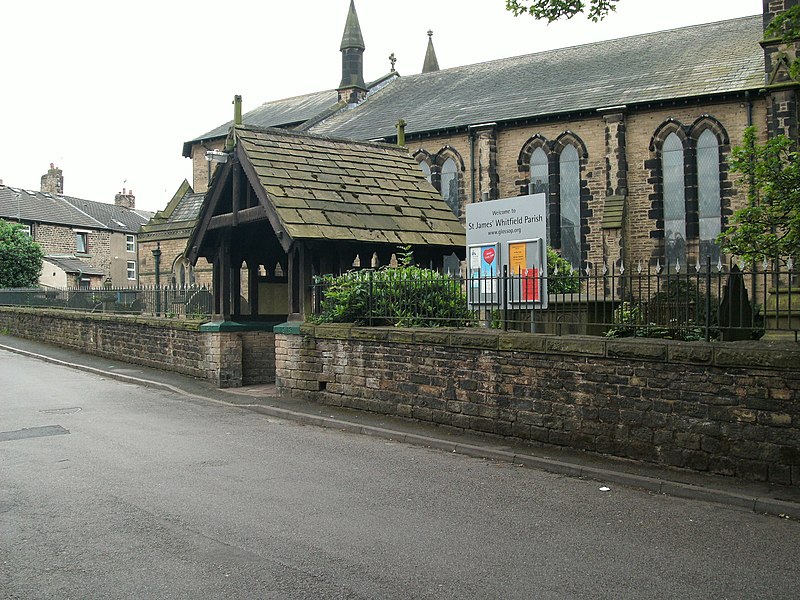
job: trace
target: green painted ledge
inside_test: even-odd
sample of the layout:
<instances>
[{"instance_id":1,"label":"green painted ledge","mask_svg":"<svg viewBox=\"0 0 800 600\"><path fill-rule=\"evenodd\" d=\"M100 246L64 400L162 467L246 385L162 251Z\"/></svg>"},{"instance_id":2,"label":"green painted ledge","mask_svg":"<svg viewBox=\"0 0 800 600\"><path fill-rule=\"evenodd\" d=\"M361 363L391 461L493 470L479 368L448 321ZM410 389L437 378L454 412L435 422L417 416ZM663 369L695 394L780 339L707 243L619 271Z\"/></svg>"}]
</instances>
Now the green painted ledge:
<instances>
[{"instance_id":1,"label":"green painted ledge","mask_svg":"<svg viewBox=\"0 0 800 600\"><path fill-rule=\"evenodd\" d=\"M301 328L304 324L304 322L298 321L291 321L289 322L285 322L280 324L276 324L273 328L274 333L278 334L291 335L301 335Z\"/></svg>"},{"instance_id":2,"label":"green painted ledge","mask_svg":"<svg viewBox=\"0 0 800 600\"><path fill-rule=\"evenodd\" d=\"M234 332L257 331L274 331L280 325L275 322L254 322L242 323L231 321L217 321L202 324L200 327L200 332Z\"/></svg>"}]
</instances>

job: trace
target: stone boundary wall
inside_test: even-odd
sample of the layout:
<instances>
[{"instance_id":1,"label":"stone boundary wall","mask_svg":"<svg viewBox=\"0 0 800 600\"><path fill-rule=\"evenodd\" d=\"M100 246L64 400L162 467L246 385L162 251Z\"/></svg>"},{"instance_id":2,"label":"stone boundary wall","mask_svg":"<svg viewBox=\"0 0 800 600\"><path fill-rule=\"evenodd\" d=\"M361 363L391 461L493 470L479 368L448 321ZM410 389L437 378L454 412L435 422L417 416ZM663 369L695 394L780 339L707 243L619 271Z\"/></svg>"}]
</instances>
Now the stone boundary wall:
<instances>
[{"instance_id":1,"label":"stone boundary wall","mask_svg":"<svg viewBox=\"0 0 800 600\"><path fill-rule=\"evenodd\" d=\"M269 331L200 331L200 322L190 322L125 315L96 314L47 309L30 309L14 307L0 307L0 330L14 336L36 340L96 355L208 380L220 387L238 387L244 384L270 383L275 380L274 334Z\"/></svg>"},{"instance_id":2,"label":"stone boundary wall","mask_svg":"<svg viewBox=\"0 0 800 600\"><path fill-rule=\"evenodd\" d=\"M741 342L717 343L538 335L484 331L365 328L343 325L286 325L276 327L277 386L282 395L406 417L524 440L531 443L556 445L664 465L781 484L800 485L800 346L792 343Z\"/></svg>"}]
</instances>

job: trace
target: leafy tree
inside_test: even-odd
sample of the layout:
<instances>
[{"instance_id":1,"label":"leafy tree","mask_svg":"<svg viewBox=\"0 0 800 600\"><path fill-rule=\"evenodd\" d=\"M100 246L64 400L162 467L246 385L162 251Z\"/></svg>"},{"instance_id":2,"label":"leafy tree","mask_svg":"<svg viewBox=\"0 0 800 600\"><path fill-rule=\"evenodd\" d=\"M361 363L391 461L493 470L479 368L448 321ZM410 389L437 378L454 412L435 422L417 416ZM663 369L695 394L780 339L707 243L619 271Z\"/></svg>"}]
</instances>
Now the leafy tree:
<instances>
[{"instance_id":1,"label":"leafy tree","mask_svg":"<svg viewBox=\"0 0 800 600\"><path fill-rule=\"evenodd\" d=\"M800 257L800 156L793 141L784 135L777 136L762 144L756 142L756 129L750 126L745 132L742 145L734 148L731 170L742 174L748 187L748 205L734 213L728 229L720 235L719 241L726 252L740 256L749 262L765 258Z\"/></svg>"},{"instance_id":2,"label":"leafy tree","mask_svg":"<svg viewBox=\"0 0 800 600\"><path fill-rule=\"evenodd\" d=\"M563 17L568 19L587 10L587 2L583 0L535 0L528 2L521 0L506 0L506 9L515 15L529 14L538 20L546 19L549 24ZM615 11L618 0L588 0L589 8L587 14L587 18L595 22L603 19L611 12Z\"/></svg>"},{"instance_id":3,"label":"leafy tree","mask_svg":"<svg viewBox=\"0 0 800 600\"><path fill-rule=\"evenodd\" d=\"M27 287L36 286L42 267L43 252L39 244L35 243L30 236L23 232L22 226L0 220L0 288L13 287Z\"/></svg>"}]
</instances>

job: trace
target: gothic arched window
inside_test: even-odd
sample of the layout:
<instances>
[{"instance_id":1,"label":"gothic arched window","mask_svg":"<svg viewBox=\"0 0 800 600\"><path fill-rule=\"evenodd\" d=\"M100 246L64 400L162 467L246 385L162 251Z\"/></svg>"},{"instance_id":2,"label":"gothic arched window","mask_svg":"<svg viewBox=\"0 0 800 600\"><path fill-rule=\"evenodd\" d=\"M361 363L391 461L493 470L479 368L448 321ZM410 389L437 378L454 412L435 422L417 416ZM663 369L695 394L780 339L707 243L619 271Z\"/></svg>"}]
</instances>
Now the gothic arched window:
<instances>
[{"instance_id":1,"label":"gothic arched window","mask_svg":"<svg viewBox=\"0 0 800 600\"><path fill-rule=\"evenodd\" d=\"M686 215L685 192L684 163L684 148L681 140L676 133L670 133L663 143L661 160L663 184L663 201L665 256L669 265L674 265L677 261L685 265L686 257Z\"/></svg>"},{"instance_id":2,"label":"gothic arched window","mask_svg":"<svg viewBox=\"0 0 800 600\"><path fill-rule=\"evenodd\" d=\"M578 153L575 147L569 144L560 152L559 163L559 187L560 217L561 255L577 269L580 265L581 260L580 177L580 162Z\"/></svg>"},{"instance_id":3,"label":"gothic arched window","mask_svg":"<svg viewBox=\"0 0 800 600\"><path fill-rule=\"evenodd\" d=\"M432 178L432 172L430 166L424 161L420 161L418 164L428 182L431 182Z\"/></svg>"},{"instance_id":4,"label":"gothic arched window","mask_svg":"<svg viewBox=\"0 0 800 600\"><path fill-rule=\"evenodd\" d=\"M547 194L549 189L549 177L548 158L543 148L539 147L532 153L530 161L530 181L532 185L531 189L533 193L543 193Z\"/></svg>"},{"instance_id":5,"label":"gothic arched window","mask_svg":"<svg viewBox=\"0 0 800 600\"><path fill-rule=\"evenodd\" d=\"M455 215L460 215L458 166L453 158L447 158L441 168L441 193L442 197L447 203Z\"/></svg>"},{"instance_id":6,"label":"gothic arched window","mask_svg":"<svg viewBox=\"0 0 800 600\"><path fill-rule=\"evenodd\" d=\"M719 260L719 248L715 241L721 230L720 172L719 141L711 130L707 129L700 136L697 143L698 216L699 228L699 243L700 257L703 261L710 255L713 261Z\"/></svg>"}]
</instances>

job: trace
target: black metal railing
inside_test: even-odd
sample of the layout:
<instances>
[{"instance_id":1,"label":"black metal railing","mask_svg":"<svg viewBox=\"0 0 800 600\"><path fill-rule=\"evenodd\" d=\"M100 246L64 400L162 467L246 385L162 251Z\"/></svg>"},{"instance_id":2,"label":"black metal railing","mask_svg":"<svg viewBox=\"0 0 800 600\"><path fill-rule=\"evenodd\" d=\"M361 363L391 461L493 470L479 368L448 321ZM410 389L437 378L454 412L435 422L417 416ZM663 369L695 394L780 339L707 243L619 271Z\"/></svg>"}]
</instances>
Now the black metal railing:
<instances>
[{"instance_id":1,"label":"black metal railing","mask_svg":"<svg viewBox=\"0 0 800 600\"><path fill-rule=\"evenodd\" d=\"M331 276L317 277L312 289L315 321L355 322L367 325L482 327L556 334L585 334L612 337L651 337L687 340L732 340L759 339L766 334L779 335L797 341L800 330L800 285L794 261L770 261L751 265L712 263L708 260L703 264L662 266L638 264L628 268L620 262L609 265L585 265L580 271L552 272L547 276L504 272L470 276L451 276L414 269L398 269L354 271L337 278Z\"/></svg>"},{"instance_id":2,"label":"black metal railing","mask_svg":"<svg viewBox=\"0 0 800 600\"><path fill-rule=\"evenodd\" d=\"M8 288L0 289L0 305L53 308L100 313L137 314L181 319L204 318L212 314L212 293L204 286L167 286L158 288L152 287L108 288Z\"/></svg>"}]
</instances>

